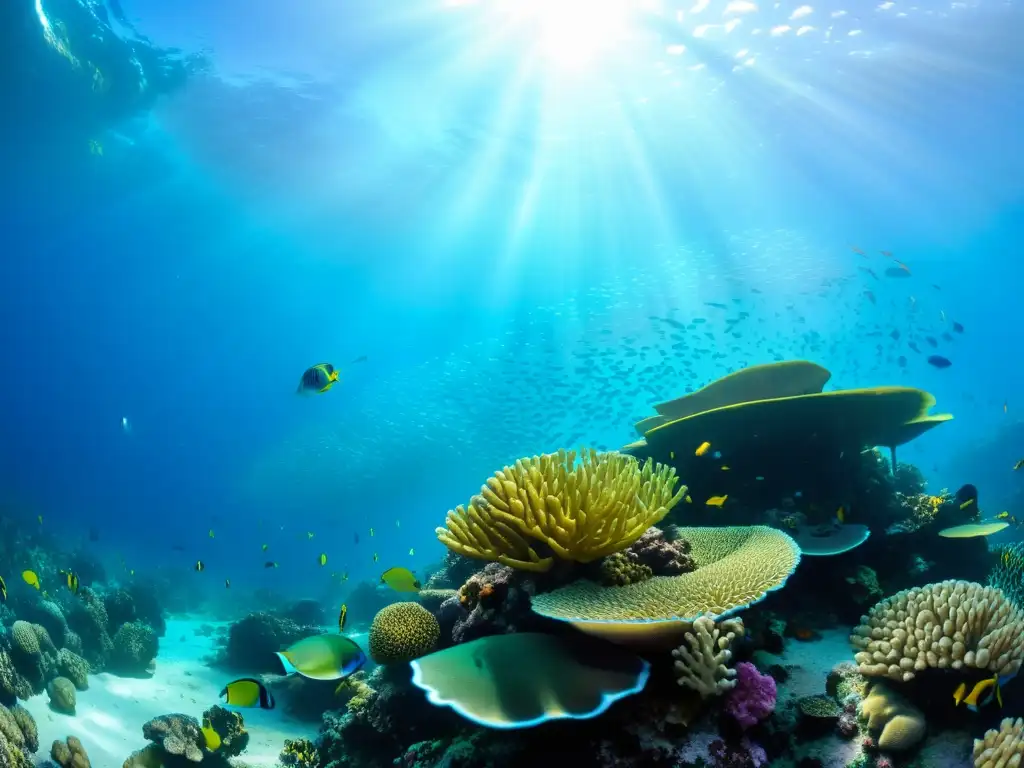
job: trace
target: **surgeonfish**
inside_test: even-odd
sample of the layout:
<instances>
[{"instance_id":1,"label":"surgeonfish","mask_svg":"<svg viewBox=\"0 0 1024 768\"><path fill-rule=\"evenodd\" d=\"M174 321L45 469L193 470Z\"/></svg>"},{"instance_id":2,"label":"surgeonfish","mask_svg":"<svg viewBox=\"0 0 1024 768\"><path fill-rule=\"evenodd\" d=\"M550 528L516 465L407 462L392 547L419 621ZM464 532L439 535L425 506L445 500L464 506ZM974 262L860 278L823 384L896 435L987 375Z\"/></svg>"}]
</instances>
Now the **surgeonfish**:
<instances>
[{"instance_id":1,"label":"surgeonfish","mask_svg":"<svg viewBox=\"0 0 1024 768\"><path fill-rule=\"evenodd\" d=\"M226 704L238 707L258 707L262 709L271 709L275 708L275 701L271 693L261 681L251 678L241 678L227 684L221 691L219 695L224 698Z\"/></svg>"},{"instance_id":2,"label":"surgeonfish","mask_svg":"<svg viewBox=\"0 0 1024 768\"><path fill-rule=\"evenodd\" d=\"M339 381L339 374L331 363L321 363L308 368L302 375L297 390L297 394L309 394L324 393L330 390L333 385Z\"/></svg>"},{"instance_id":3,"label":"surgeonfish","mask_svg":"<svg viewBox=\"0 0 1024 768\"><path fill-rule=\"evenodd\" d=\"M349 676L361 668L367 661L366 655L354 641L341 634L323 634L306 638L295 643L285 650L276 654L281 661L286 674L291 675L297 673L305 677L320 680L338 680Z\"/></svg>"},{"instance_id":4,"label":"surgeonfish","mask_svg":"<svg viewBox=\"0 0 1024 768\"><path fill-rule=\"evenodd\" d=\"M706 501L706 505L721 508L727 500L728 495L722 495L720 496L712 496Z\"/></svg>"},{"instance_id":5,"label":"surgeonfish","mask_svg":"<svg viewBox=\"0 0 1024 768\"><path fill-rule=\"evenodd\" d=\"M389 569L382 574L380 581L397 592L418 592L421 587L420 583L412 572L408 568L400 567L395 567Z\"/></svg>"},{"instance_id":6,"label":"surgeonfish","mask_svg":"<svg viewBox=\"0 0 1024 768\"><path fill-rule=\"evenodd\" d=\"M338 629L339 633L344 632L345 625L348 611L347 604L342 604L339 612L338 623Z\"/></svg>"},{"instance_id":7,"label":"surgeonfish","mask_svg":"<svg viewBox=\"0 0 1024 768\"><path fill-rule=\"evenodd\" d=\"M222 741L220 736L212 726L208 719L204 719L201 731L205 741L205 747L212 752L216 751L221 745Z\"/></svg>"},{"instance_id":8,"label":"surgeonfish","mask_svg":"<svg viewBox=\"0 0 1024 768\"><path fill-rule=\"evenodd\" d=\"M37 574L31 570L26 570L22 572L22 578L29 586L33 587L37 590L40 590L40 583Z\"/></svg>"}]
</instances>

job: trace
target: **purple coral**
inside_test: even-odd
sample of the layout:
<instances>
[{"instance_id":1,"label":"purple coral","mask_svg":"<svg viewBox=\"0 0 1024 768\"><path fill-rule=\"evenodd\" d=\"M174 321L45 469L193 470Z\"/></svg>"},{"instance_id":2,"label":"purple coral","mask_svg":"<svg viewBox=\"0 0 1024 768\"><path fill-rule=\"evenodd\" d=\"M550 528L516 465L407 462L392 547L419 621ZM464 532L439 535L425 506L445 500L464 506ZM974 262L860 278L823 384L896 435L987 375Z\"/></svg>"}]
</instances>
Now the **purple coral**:
<instances>
[{"instance_id":1,"label":"purple coral","mask_svg":"<svg viewBox=\"0 0 1024 768\"><path fill-rule=\"evenodd\" d=\"M637 541L628 548L627 553L635 555L638 562L651 568L654 575L671 576L694 571L696 566L690 553L690 543L682 539L669 540L661 529L652 526Z\"/></svg>"},{"instance_id":2,"label":"purple coral","mask_svg":"<svg viewBox=\"0 0 1024 768\"><path fill-rule=\"evenodd\" d=\"M754 665L748 662L740 662L735 667L737 674L735 687L729 692L725 702L725 709L743 729L753 726L773 713L775 706L777 693L776 682L770 675L761 674Z\"/></svg>"}]
</instances>

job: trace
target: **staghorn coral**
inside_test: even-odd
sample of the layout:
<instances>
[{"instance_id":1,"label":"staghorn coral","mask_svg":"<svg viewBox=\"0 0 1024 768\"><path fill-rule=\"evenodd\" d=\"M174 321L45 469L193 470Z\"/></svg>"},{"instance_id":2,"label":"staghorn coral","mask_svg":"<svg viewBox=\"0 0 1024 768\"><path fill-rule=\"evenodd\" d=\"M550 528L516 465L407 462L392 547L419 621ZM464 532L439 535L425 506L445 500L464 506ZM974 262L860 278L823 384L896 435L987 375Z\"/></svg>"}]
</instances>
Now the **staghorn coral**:
<instances>
[{"instance_id":1,"label":"staghorn coral","mask_svg":"<svg viewBox=\"0 0 1024 768\"><path fill-rule=\"evenodd\" d=\"M909 681L918 672L930 668L975 668L992 672L1002 676L1012 676L1018 672L1024 659L1024 612L1014 606L999 589L961 581L945 581L900 592L877 603L850 636L851 643L860 650L855 656L860 673L869 677L887 677L899 681Z\"/></svg>"},{"instance_id":2,"label":"staghorn coral","mask_svg":"<svg viewBox=\"0 0 1024 768\"><path fill-rule=\"evenodd\" d=\"M48 685L47 690L51 708L59 712L67 714L74 714L76 705L76 689L72 681L64 677L55 677Z\"/></svg>"},{"instance_id":3,"label":"staghorn coral","mask_svg":"<svg viewBox=\"0 0 1024 768\"><path fill-rule=\"evenodd\" d=\"M74 736L68 736L65 741L55 740L51 747L51 759L62 768L91 768L91 763L85 750L79 739Z\"/></svg>"},{"instance_id":4,"label":"staghorn coral","mask_svg":"<svg viewBox=\"0 0 1024 768\"><path fill-rule=\"evenodd\" d=\"M648 566L640 563L637 554L627 551L615 553L604 558L601 563L601 583L606 586L622 586L639 583L648 579L654 575L652 569Z\"/></svg>"},{"instance_id":5,"label":"staghorn coral","mask_svg":"<svg viewBox=\"0 0 1024 768\"><path fill-rule=\"evenodd\" d=\"M561 620L643 625L682 619L688 621L703 615L725 616L760 601L770 591L782 587L800 561L800 551L794 541L785 533L766 526L679 528L680 535L690 542L692 555L697 567L695 571L671 577L654 577L641 583L622 587L602 587L590 581L579 581L557 590L534 596L533 610L544 616Z\"/></svg>"},{"instance_id":6,"label":"staghorn coral","mask_svg":"<svg viewBox=\"0 0 1024 768\"><path fill-rule=\"evenodd\" d=\"M1024 763L1024 719L1005 718L1001 722L999 728L986 731L983 738L974 741L973 758L975 768L1016 768Z\"/></svg>"},{"instance_id":7,"label":"staghorn coral","mask_svg":"<svg viewBox=\"0 0 1024 768\"><path fill-rule=\"evenodd\" d=\"M112 670L125 674L137 675L146 673L157 654L159 642L156 632L144 622L134 621L122 624L113 637L113 646L109 660Z\"/></svg>"},{"instance_id":8,"label":"staghorn coral","mask_svg":"<svg viewBox=\"0 0 1024 768\"><path fill-rule=\"evenodd\" d=\"M279 756L280 762L286 766L294 766L298 768L317 768L320 764L320 755L315 745L309 739L298 739L296 740L285 740L284 747Z\"/></svg>"},{"instance_id":9,"label":"staghorn coral","mask_svg":"<svg viewBox=\"0 0 1024 768\"><path fill-rule=\"evenodd\" d=\"M183 756L187 760L193 762L201 762L203 758L202 746L205 742L198 723L193 717L183 714L177 713L156 717L144 724L143 729L144 737L158 745L169 755Z\"/></svg>"},{"instance_id":10,"label":"staghorn coral","mask_svg":"<svg viewBox=\"0 0 1024 768\"><path fill-rule=\"evenodd\" d=\"M882 750L900 752L913 748L925 737L926 725L924 714L884 682L880 681L872 685L868 694L860 704L860 715L867 720L868 730L877 735L877 747Z\"/></svg>"},{"instance_id":11,"label":"staghorn coral","mask_svg":"<svg viewBox=\"0 0 1024 768\"><path fill-rule=\"evenodd\" d=\"M737 636L743 637L744 630L741 619L730 619L717 624L709 617L703 616L696 619L684 637L685 643L672 651L678 684L696 691L703 698L718 695L736 686L736 671L728 666L732 657L731 644Z\"/></svg>"},{"instance_id":12,"label":"staghorn coral","mask_svg":"<svg viewBox=\"0 0 1024 768\"><path fill-rule=\"evenodd\" d=\"M83 691L88 689L88 678L90 667L87 661L76 653L64 647L57 653L57 665L59 673L70 680L78 690Z\"/></svg>"},{"instance_id":13,"label":"staghorn coral","mask_svg":"<svg viewBox=\"0 0 1024 768\"><path fill-rule=\"evenodd\" d=\"M523 570L546 571L554 565L554 558L587 563L631 546L649 527L660 521L685 493L685 486L674 492L678 479L673 468L648 461L641 466L634 458L621 454L582 450L578 464L575 451L564 451L522 459L496 473L466 507L460 506L448 513L446 526L435 529L439 540L452 550L469 557L494 561ZM540 555L529 540L543 543L554 556Z\"/></svg>"},{"instance_id":14,"label":"staghorn coral","mask_svg":"<svg viewBox=\"0 0 1024 768\"><path fill-rule=\"evenodd\" d=\"M431 652L436 646L440 636L440 627L436 618L419 603L408 602L392 604L379 611L372 623L369 636L369 649L371 657L379 664L407 662Z\"/></svg>"},{"instance_id":15,"label":"staghorn coral","mask_svg":"<svg viewBox=\"0 0 1024 768\"><path fill-rule=\"evenodd\" d=\"M235 757L239 755L247 748L250 736L244 725L243 716L237 712L230 711L218 705L214 706L203 712L203 722L209 724L221 739L221 743L216 752L223 757Z\"/></svg>"}]
</instances>

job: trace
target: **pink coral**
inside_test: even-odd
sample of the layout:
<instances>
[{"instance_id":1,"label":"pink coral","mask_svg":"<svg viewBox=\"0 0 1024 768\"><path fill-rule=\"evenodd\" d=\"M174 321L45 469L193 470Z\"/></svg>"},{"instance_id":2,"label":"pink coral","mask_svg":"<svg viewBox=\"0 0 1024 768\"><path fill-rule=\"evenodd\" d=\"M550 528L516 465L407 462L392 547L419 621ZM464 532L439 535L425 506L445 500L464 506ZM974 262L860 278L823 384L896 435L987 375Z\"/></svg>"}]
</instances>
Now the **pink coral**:
<instances>
[{"instance_id":1,"label":"pink coral","mask_svg":"<svg viewBox=\"0 0 1024 768\"><path fill-rule=\"evenodd\" d=\"M749 728L772 714L775 708L777 689L775 681L770 675L761 674L754 665L748 662L739 662L735 668L737 673L736 685L729 693L725 702L725 709L743 729Z\"/></svg>"}]
</instances>

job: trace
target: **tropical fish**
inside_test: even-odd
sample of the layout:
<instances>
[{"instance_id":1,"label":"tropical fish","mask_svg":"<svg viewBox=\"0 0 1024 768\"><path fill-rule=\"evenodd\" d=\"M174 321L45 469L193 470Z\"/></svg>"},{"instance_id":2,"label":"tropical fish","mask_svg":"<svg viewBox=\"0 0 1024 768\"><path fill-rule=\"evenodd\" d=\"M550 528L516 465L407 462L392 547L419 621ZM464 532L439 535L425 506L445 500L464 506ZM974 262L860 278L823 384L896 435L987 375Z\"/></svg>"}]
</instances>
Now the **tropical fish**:
<instances>
[{"instance_id":1,"label":"tropical fish","mask_svg":"<svg viewBox=\"0 0 1024 768\"><path fill-rule=\"evenodd\" d=\"M414 556L415 555L414 548L410 548L409 553L410 556Z\"/></svg>"},{"instance_id":2,"label":"tropical fish","mask_svg":"<svg viewBox=\"0 0 1024 768\"><path fill-rule=\"evenodd\" d=\"M669 454L670 460L674 460L675 458L675 453L674 451L670 451Z\"/></svg>"},{"instance_id":3,"label":"tropical fish","mask_svg":"<svg viewBox=\"0 0 1024 768\"><path fill-rule=\"evenodd\" d=\"M275 701L271 693L261 681L251 678L241 678L227 684L221 691L219 695L225 699L225 703L238 707L258 707L262 709L271 709L275 708Z\"/></svg>"},{"instance_id":4,"label":"tropical fish","mask_svg":"<svg viewBox=\"0 0 1024 768\"><path fill-rule=\"evenodd\" d=\"M697 456L702 456L709 450L711 446L710 442L705 441L696 449L695 454Z\"/></svg>"},{"instance_id":5,"label":"tropical fish","mask_svg":"<svg viewBox=\"0 0 1024 768\"><path fill-rule=\"evenodd\" d=\"M338 631L343 633L345 625L348 611L347 604L342 604L339 612L338 625Z\"/></svg>"},{"instance_id":6,"label":"tropical fish","mask_svg":"<svg viewBox=\"0 0 1024 768\"><path fill-rule=\"evenodd\" d=\"M0 576L0 598L5 603L7 599L7 588L5 580Z\"/></svg>"},{"instance_id":7,"label":"tropical fish","mask_svg":"<svg viewBox=\"0 0 1024 768\"><path fill-rule=\"evenodd\" d=\"M319 555L318 561L320 566L322 567L326 565L327 563L327 556L324 552Z\"/></svg>"},{"instance_id":8,"label":"tropical fish","mask_svg":"<svg viewBox=\"0 0 1024 768\"><path fill-rule=\"evenodd\" d=\"M194 566L194 570L198 572L202 572L205 568L205 565L201 560L196 562Z\"/></svg>"},{"instance_id":9,"label":"tropical fish","mask_svg":"<svg viewBox=\"0 0 1024 768\"><path fill-rule=\"evenodd\" d=\"M941 369L949 368L953 363L949 359L939 355L932 355L927 358L927 362L934 367Z\"/></svg>"},{"instance_id":10,"label":"tropical fish","mask_svg":"<svg viewBox=\"0 0 1024 768\"><path fill-rule=\"evenodd\" d=\"M231 579L225 579L225 588L230 588L231 585L230 580Z\"/></svg>"},{"instance_id":11,"label":"tropical fish","mask_svg":"<svg viewBox=\"0 0 1024 768\"><path fill-rule=\"evenodd\" d=\"M205 741L205 748L211 751L216 751L221 745L222 741L220 736L212 726L208 719L204 719L201 731Z\"/></svg>"},{"instance_id":12,"label":"tropical fish","mask_svg":"<svg viewBox=\"0 0 1024 768\"><path fill-rule=\"evenodd\" d=\"M954 693L954 700L957 706L963 702L970 711L977 712L983 707L991 703L994 697L1002 708L1001 685L1003 681L997 674L976 683L969 693L966 693L966 684L961 682Z\"/></svg>"},{"instance_id":13,"label":"tropical fish","mask_svg":"<svg viewBox=\"0 0 1024 768\"><path fill-rule=\"evenodd\" d=\"M369 530L369 534L372 538L375 534L374 533L374 529L371 527Z\"/></svg>"},{"instance_id":14,"label":"tropical fish","mask_svg":"<svg viewBox=\"0 0 1024 768\"><path fill-rule=\"evenodd\" d=\"M730 471L730 467L726 465L722 465L721 468L722 471Z\"/></svg>"},{"instance_id":15,"label":"tropical fish","mask_svg":"<svg viewBox=\"0 0 1024 768\"><path fill-rule=\"evenodd\" d=\"M278 563L274 561L268 561L264 563L264 568L269 569L278 567Z\"/></svg>"},{"instance_id":16,"label":"tropical fish","mask_svg":"<svg viewBox=\"0 0 1024 768\"><path fill-rule=\"evenodd\" d=\"M379 557L378 553L374 552L373 555L373 560L375 563L379 561Z\"/></svg>"},{"instance_id":17,"label":"tropical fish","mask_svg":"<svg viewBox=\"0 0 1024 768\"><path fill-rule=\"evenodd\" d=\"M1024 458L1020 458L1014 465L1013 470L1016 471L1020 470L1020 469L1024 468Z\"/></svg>"},{"instance_id":18,"label":"tropical fish","mask_svg":"<svg viewBox=\"0 0 1024 768\"><path fill-rule=\"evenodd\" d=\"M952 328L954 332L960 333L964 333L964 327L960 322L952 321Z\"/></svg>"},{"instance_id":19,"label":"tropical fish","mask_svg":"<svg viewBox=\"0 0 1024 768\"><path fill-rule=\"evenodd\" d=\"M215 533L213 529L210 529L208 533L209 538L211 538L211 539L215 538Z\"/></svg>"},{"instance_id":20,"label":"tropical fish","mask_svg":"<svg viewBox=\"0 0 1024 768\"><path fill-rule=\"evenodd\" d=\"M995 515L995 519L999 520L1003 520L1009 518L1010 516L1008 511L1004 511Z\"/></svg>"},{"instance_id":21,"label":"tropical fish","mask_svg":"<svg viewBox=\"0 0 1024 768\"><path fill-rule=\"evenodd\" d=\"M382 574L380 581L388 586L392 589L398 592L418 592L421 587L420 583L412 572L408 568L400 567L395 567L389 569Z\"/></svg>"},{"instance_id":22,"label":"tropical fish","mask_svg":"<svg viewBox=\"0 0 1024 768\"><path fill-rule=\"evenodd\" d=\"M330 390L333 385L339 381L339 374L331 363L321 363L308 368L302 375L297 390L297 394L307 394L324 393Z\"/></svg>"},{"instance_id":23,"label":"tropical fish","mask_svg":"<svg viewBox=\"0 0 1024 768\"><path fill-rule=\"evenodd\" d=\"M79 586L79 578L74 572L61 570L59 572L68 588L73 594L77 594Z\"/></svg>"},{"instance_id":24,"label":"tropical fish","mask_svg":"<svg viewBox=\"0 0 1024 768\"><path fill-rule=\"evenodd\" d=\"M313 539L315 534L312 532L307 532L307 539L309 540Z\"/></svg>"},{"instance_id":25,"label":"tropical fish","mask_svg":"<svg viewBox=\"0 0 1024 768\"><path fill-rule=\"evenodd\" d=\"M286 674L291 675L297 673L305 677L320 680L337 680L347 677L359 669L366 663L367 657L358 644L341 634L321 634L298 641L285 650L276 654L281 661Z\"/></svg>"},{"instance_id":26,"label":"tropical fish","mask_svg":"<svg viewBox=\"0 0 1024 768\"><path fill-rule=\"evenodd\" d=\"M262 544L262 546L261 548L264 552L268 550L268 544Z\"/></svg>"},{"instance_id":27,"label":"tropical fish","mask_svg":"<svg viewBox=\"0 0 1024 768\"><path fill-rule=\"evenodd\" d=\"M706 502L706 506L712 506L721 508L727 500L728 495L722 495L720 496L713 496L709 498Z\"/></svg>"},{"instance_id":28,"label":"tropical fish","mask_svg":"<svg viewBox=\"0 0 1024 768\"><path fill-rule=\"evenodd\" d=\"M22 572L22 578L28 585L33 587L38 590L40 590L40 583L37 574L31 570L26 570Z\"/></svg>"},{"instance_id":29,"label":"tropical fish","mask_svg":"<svg viewBox=\"0 0 1024 768\"><path fill-rule=\"evenodd\" d=\"M840 524L844 524L846 516L844 506L840 505L837 511L836 516L837 520Z\"/></svg>"}]
</instances>

